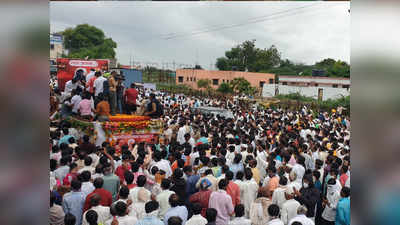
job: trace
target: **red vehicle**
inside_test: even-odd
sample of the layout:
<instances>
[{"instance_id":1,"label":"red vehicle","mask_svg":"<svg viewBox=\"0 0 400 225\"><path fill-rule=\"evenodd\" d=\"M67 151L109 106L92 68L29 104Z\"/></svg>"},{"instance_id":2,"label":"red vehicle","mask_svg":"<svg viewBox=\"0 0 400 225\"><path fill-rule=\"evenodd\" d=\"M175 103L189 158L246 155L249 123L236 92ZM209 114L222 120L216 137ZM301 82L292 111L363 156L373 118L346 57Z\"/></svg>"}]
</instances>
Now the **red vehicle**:
<instances>
[{"instance_id":1,"label":"red vehicle","mask_svg":"<svg viewBox=\"0 0 400 225\"><path fill-rule=\"evenodd\" d=\"M65 87L65 83L73 78L78 71L82 71L85 75L89 73L90 69L101 70L99 71L104 71L109 69L109 60L105 59L86 60L82 59L59 58L57 60L57 72L58 88L62 91L63 91Z\"/></svg>"}]
</instances>

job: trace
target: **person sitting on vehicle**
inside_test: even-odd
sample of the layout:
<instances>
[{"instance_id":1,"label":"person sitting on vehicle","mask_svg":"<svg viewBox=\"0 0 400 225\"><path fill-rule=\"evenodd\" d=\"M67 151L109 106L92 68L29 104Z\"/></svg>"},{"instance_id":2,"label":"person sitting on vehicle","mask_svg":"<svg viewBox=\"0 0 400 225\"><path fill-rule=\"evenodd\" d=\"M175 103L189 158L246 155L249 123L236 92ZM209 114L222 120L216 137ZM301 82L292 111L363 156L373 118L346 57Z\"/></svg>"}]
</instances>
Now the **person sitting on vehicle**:
<instances>
[{"instance_id":1,"label":"person sitting on vehicle","mask_svg":"<svg viewBox=\"0 0 400 225\"><path fill-rule=\"evenodd\" d=\"M144 114L145 115L149 116L152 118L158 118L163 114L162 111L163 111L162 108L161 104L156 98L156 97L154 93L151 93L149 97L150 97L150 103L147 104L146 110Z\"/></svg>"}]
</instances>

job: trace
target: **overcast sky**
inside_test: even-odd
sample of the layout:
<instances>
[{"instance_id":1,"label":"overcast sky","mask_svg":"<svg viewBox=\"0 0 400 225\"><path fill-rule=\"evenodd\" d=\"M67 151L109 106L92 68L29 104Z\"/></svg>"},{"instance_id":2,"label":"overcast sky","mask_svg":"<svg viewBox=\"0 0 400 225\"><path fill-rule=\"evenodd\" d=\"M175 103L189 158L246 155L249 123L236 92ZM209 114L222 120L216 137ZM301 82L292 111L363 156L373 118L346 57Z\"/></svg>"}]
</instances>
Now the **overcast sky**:
<instances>
[{"instance_id":1,"label":"overcast sky","mask_svg":"<svg viewBox=\"0 0 400 225\"><path fill-rule=\"evenodd\" d=\"M129 66L131 55L135 62L148 63L159 63L159 68L164 63L171 63L167 66L171 67L174 60L176 68L181 64L193 65L197 62L205 68L210 69L211 64L215 64L216 58L223 56L225 51L246 40L256 39L256 46L260 48L267 48L274 44L281 53L283 58L287 58L293 61L311 64L328 57L350 62L350 2L198 2L61 2L50 2L50 26L51 32L61 31L68 27L73 27L79 24L86 23L102 29L107 37L111 37L118 45L116 50L118 62Z\"/></svg>"}]
</instances>

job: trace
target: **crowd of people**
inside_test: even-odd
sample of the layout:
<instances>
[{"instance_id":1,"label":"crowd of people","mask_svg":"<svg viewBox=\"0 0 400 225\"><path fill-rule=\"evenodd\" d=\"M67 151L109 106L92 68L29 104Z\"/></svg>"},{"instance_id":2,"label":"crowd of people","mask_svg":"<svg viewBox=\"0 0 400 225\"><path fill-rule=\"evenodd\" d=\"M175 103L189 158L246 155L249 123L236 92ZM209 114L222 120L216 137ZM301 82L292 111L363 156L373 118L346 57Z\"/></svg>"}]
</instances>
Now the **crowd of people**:
<instances>
[{"instance_id":1,"label":"crowd of people","mask_svg":"<svg viewBox=\"0 0 400 225\"><path fill-rule=\"evenodd\" d=\"M115 72L110 74L93 71L86 75L77 76L67 82L63 92L51 84L50 143L50 193L49 224L54 225L254 225L350 225L350 119L340 111L316 112L306 107L296 111L282 108L261 108L254 104L245 104L236 97L202 97L139 89L133 85L126 89L121 84L121 80ZM133 140L123 143L118 151L108 141L95 145L96 136L87 136L62 118L73 116L88 120L106 121L108 116L116 113L128 113L146 115L163 120L165 125L163 131L154 143L137 143ZM210 106L222 108L233 112L234 118L226 118L216 114L204 114L195 109L200 106Z\"/></svg>"}]
</instances>

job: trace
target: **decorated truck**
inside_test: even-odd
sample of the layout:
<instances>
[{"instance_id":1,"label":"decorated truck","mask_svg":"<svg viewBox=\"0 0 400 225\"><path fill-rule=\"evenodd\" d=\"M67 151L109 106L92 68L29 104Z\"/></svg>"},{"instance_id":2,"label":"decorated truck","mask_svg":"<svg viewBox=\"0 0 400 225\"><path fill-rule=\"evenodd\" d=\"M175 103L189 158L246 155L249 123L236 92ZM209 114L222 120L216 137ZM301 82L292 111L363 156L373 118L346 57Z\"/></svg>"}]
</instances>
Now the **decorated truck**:
<instances>
[{"instance_id":1,"label":"decorated truck","mask_svg":"<svg viewBox=\"0 0 400 225\"><path fill-rule=\"evenodd\" d=\"M71 117L68 119L73 127L77 129L83 133L95 138L95 142L98 147L105 141L108 142L119 152L122 145L134 142L139 143L139 142L154 143L158 137L163 132L164 122L160 119L152 119L147 116L117 114L114 116L110 116L108 122L100 122L96 121L94 122L84 121Z\"/></svg>"},{"instance_id":2,"label":"decorated truck","mask_svg":"<svg viewBox=\"0 0 400 225\"><path fill-rule=\"evenodd\" d=\"M65 83L70 80L75 76L78 71L82 71L85 74L89 73L91 69L100 70L100 71L104 71L109 69L109 66L110 60L106 59L85 60L83 59L59 58L57 58L57 59L57 74L58 86L61 91L63 91L65 87Z\"/></svg>"}]
</instances>

